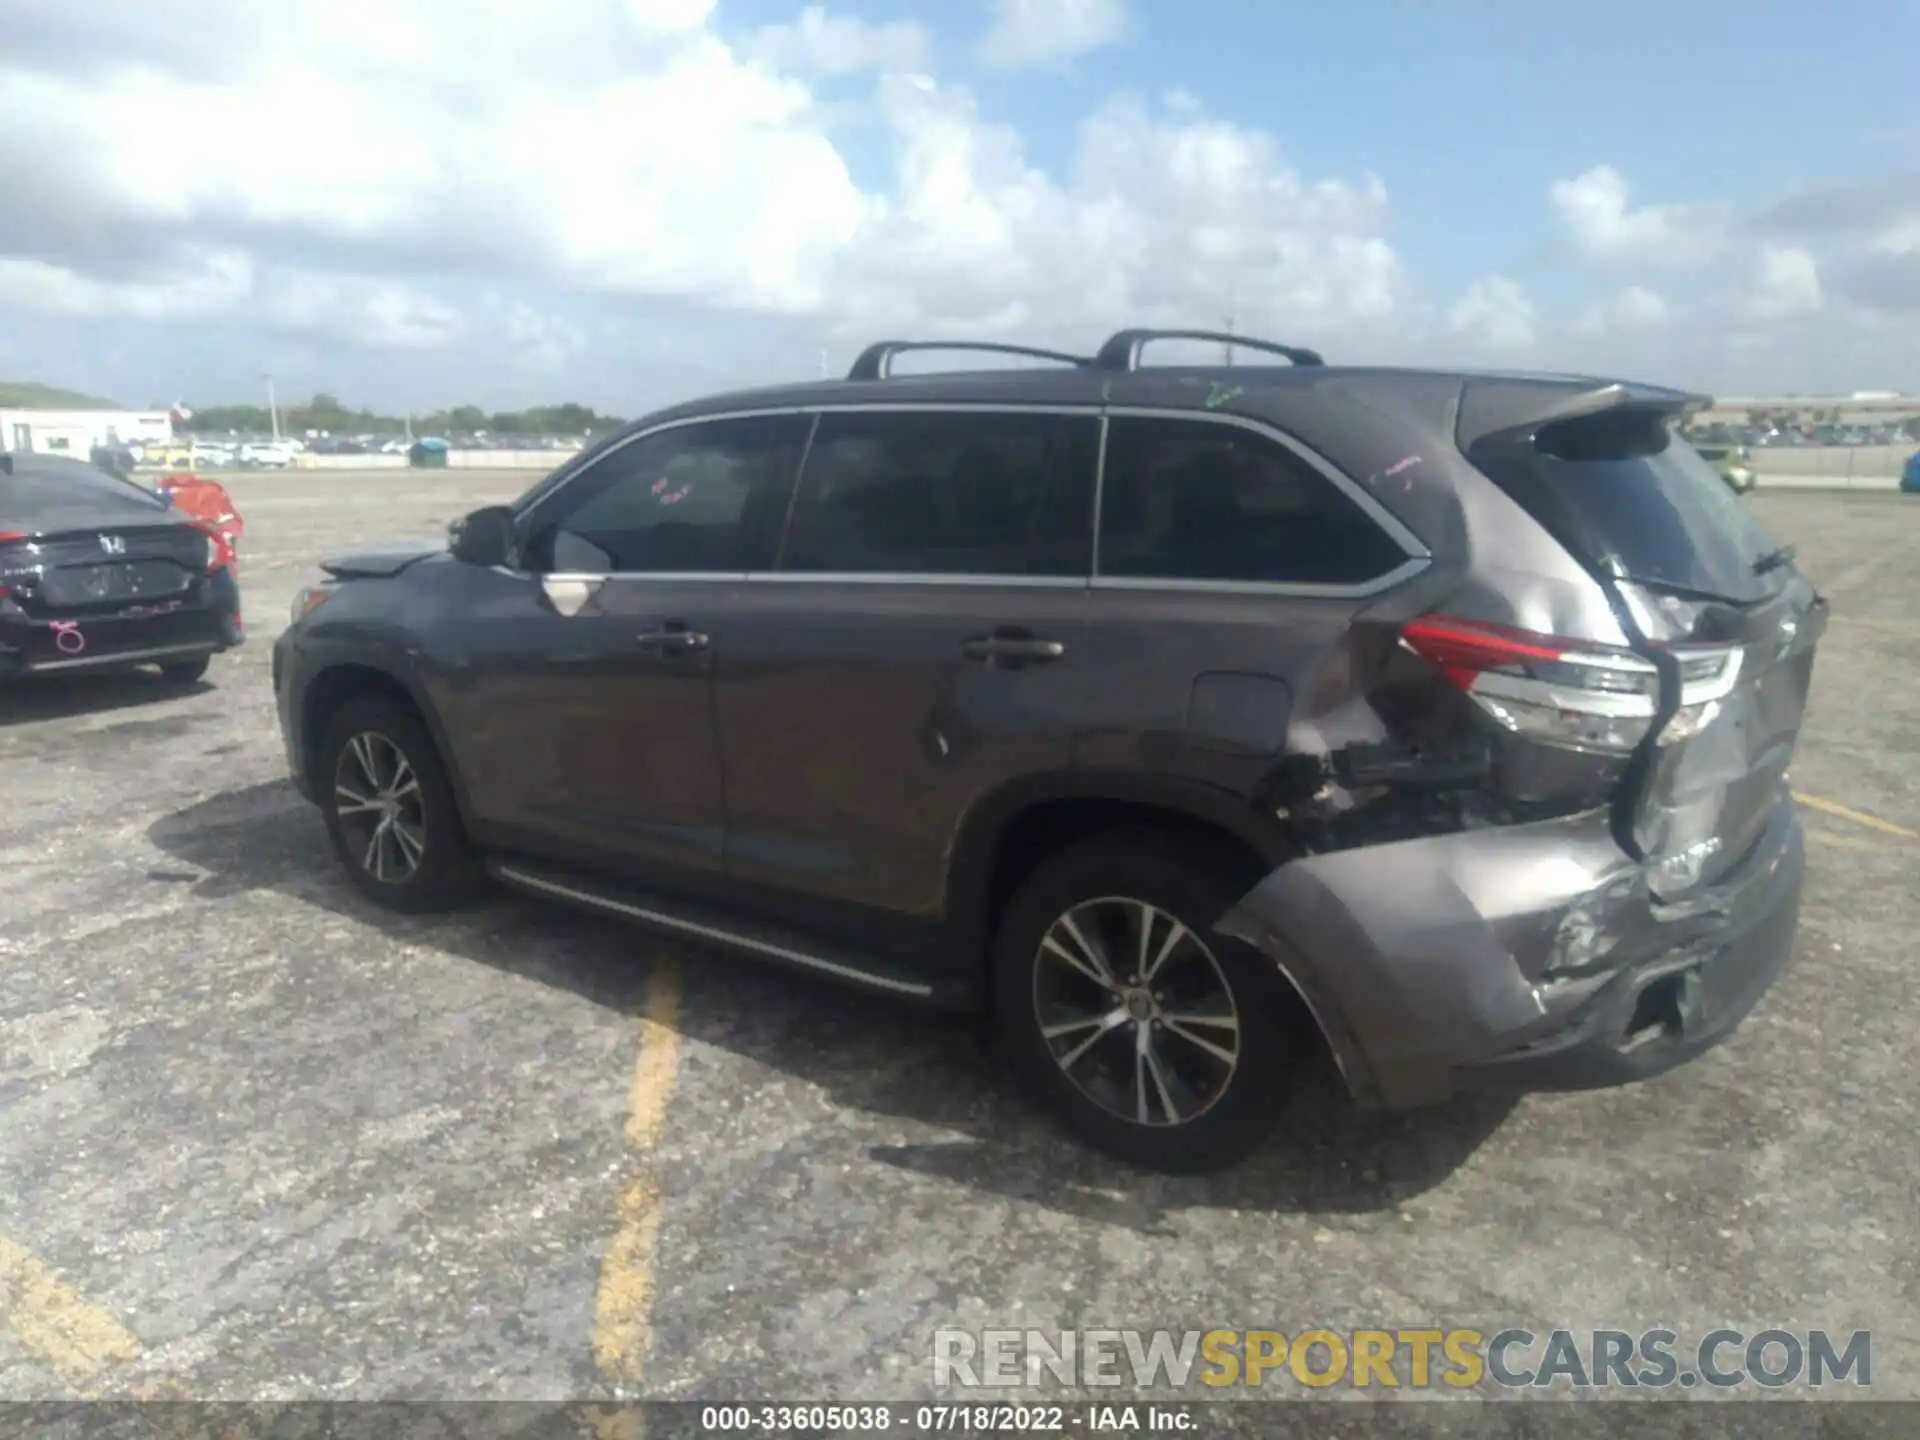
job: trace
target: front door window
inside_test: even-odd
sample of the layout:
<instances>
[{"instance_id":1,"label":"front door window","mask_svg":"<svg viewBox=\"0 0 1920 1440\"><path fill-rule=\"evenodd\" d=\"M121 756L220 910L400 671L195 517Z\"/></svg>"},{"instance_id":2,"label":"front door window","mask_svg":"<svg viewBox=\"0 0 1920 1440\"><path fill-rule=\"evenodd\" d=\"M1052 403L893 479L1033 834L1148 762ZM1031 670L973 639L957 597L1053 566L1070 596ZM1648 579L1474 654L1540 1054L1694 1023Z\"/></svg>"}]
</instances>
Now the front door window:
<instances>
[{"instance_id":1,"label":"front door window","mask_svg":"<svg viewBox=\"0 0 1920 1440\"><path fill-rule=\"evenodd\" d=\"M771 558L765 551L783 518L793 473L810 422L801 416L774 416L720 420L661 431L612 451L535 508L523 554L523 567L536 573L657 575L743 572Z\"/></svg>"}]
</instances>

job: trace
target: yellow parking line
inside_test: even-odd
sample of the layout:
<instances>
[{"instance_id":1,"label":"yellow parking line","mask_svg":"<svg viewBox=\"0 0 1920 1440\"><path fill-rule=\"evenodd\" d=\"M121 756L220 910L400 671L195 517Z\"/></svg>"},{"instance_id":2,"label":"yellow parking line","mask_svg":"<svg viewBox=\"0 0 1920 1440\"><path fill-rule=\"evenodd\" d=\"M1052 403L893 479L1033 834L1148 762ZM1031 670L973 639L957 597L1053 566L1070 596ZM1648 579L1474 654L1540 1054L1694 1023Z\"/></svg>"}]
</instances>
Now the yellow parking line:
<instances>
[{"instance_id":1,"label":"yellow parking line","mask_svg":"<svg viewBox=\"0 0 1920 1440\"><path fill-rule=\"evenodd\" d=\"M625 1135L629 1143L639 1148L651 1145L661 1127L677 1075L680 1040L678 1025L680 995L677 965L670 957L657 960L649 977L641 1024L641 1043L632 1078Z\"/></svg>"},{"instance_id":2,"label":"yellow parking line","mask_svg":"<svg viewBox=\"0 0 1920 1440\"><path fill-rule=\"evenodd\" d=\"M591 1343L595 1362L603 1375L628 1385L642 1378L650 1336L649 1303L653 1284L652 1265L662 1212L659 1188L643 1164L618 1197L618 1225L601 1262ZM678 1072L680 987L677 962L662 956L649 975L640 1029L640 1046L630 1085L626 1140L638 1149L651 1145L661 1129Z\"/></svg>"},{"instance_id":3,"label":"yellow parking line","mask_svg":"<svg viewBox=\"0 0 1920 1440\"><path fill-rule=\"evenodd\" d=\"M110 1367L138 1359L144 1352L141 1342L110 1313L87 1300L51 1269L18 1245L0 1236L0 1327L11 1333L28 1352L75 1388L86 1387Z\"/></svg>"},{"instance_id":4,"label":"yellow parking line","mask_svg":"<svg viewBox=\"0 0 1920 1440\"><path fill-rule=\"evenodd\" d=\"M647 1440L646 1412L637 1408L603 1405L586 1407L581 1413L579 1431L585 1440Z\"/></svg>"},{"instance_id":5,"label":"yellow parking line","mask_svg":"<svg viewBox=\"0 0 1920 1440\"><path fill-rule=\"evenodd\" d=\"M1794 792L1795 799L1806 806L1868 828L1906 839L1920 839L1920 833L1896 824L1834 802L1800 792Z\"/></svg>"}]
</instances>

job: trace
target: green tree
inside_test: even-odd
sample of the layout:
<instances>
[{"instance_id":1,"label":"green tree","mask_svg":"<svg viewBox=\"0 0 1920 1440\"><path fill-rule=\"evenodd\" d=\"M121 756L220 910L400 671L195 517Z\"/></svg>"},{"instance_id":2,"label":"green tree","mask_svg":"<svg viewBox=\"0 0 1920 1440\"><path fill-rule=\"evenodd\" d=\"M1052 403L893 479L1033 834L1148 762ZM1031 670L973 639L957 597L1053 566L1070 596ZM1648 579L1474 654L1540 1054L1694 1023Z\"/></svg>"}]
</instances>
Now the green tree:
<instances>
[{"instance_id":1,"label":"green tree","mask_svg":"<svg viewBox=\"0 0 1920 1440\"><path fill-rule=\"evenodd\" d=\"M414 434L430 435L484 431L502 435L548 435L575 438L607 432L625 423L620 417L601 415L589 407L571 401L519 411L487 412L477 405L461 405L413 416ZM407 419L349 405L334 395L320 391L305 402L288 406L281 412L282 428L296 435L312 429L336 435L397 435L404 431ZM232 432L267 433L272 423L265 408L252 405L218 405L197 410L184 428L190 433L211 436Z\"/></svg>"}]
</instances>

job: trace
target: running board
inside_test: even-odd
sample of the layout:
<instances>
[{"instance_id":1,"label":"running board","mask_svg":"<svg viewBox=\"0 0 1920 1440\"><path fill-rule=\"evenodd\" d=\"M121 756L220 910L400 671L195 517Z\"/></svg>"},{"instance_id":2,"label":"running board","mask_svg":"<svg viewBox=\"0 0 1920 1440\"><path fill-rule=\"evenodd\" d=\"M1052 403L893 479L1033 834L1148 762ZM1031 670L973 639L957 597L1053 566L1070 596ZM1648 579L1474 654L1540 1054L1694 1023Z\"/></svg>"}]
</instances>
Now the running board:
<instances>
[{"instance_id":1,"label":"running board","mask_svg":"<svg viewBox=\"0 0 1920 1440\"><path fill-rule=\"evenodd\" d=\"M663 932L716 945L876 991L928 1002L935 998L935 987L860 955L826 945L782 927L663 897L613 882L515 859L489 861L485 867L494 878L516 890L621 918Z\"/></svg>"}]
</instances>

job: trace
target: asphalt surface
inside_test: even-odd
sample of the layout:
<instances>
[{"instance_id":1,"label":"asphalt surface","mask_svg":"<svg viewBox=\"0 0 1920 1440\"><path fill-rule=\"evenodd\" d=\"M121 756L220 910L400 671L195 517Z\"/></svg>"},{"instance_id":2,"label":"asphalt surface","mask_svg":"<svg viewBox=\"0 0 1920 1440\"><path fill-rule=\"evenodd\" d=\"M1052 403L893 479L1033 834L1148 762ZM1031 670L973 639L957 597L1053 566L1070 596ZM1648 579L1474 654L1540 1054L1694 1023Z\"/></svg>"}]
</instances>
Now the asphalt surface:
<instances>
[{"instance_id":1,"label":"asphalt surface","mask_svg":"<svg viewBox=\"0 0 1920 1440\"><path fill-rule=\"evenodd\" d=\"M1811 874L1796 965L1732 1041L1686 1070L1626 1091L1461 1103L1402 1118L1357 1113L1322 1072L1274 1145L1236 1173L1196 1181L1141 1177L1073 1147L999 1082L976 1029L507 896L459 919L400 920L358 902L331 861L320 821L286 784L266 668L270 642L315 556L375 538L434 534L457 512L517 493L531 476L451 472L236 478L250 642L186 692L147 674L40 682L0 697L0 1399L165 1395L229 1399L673 1397L904 1398L929 1395L936 1327L1393 1327L1872 1328L1874 1396L1920 1398L1914 955L1920 852L1920 502L1880 496L1760 495L1750 501L1829 590L1836 608L1794 783L1807 796Z\"/></svg>"}]
</instances>

